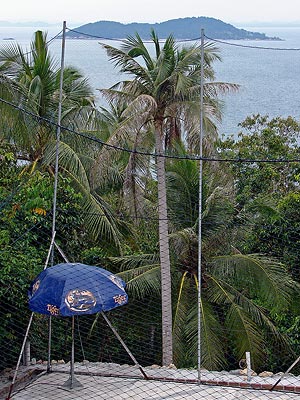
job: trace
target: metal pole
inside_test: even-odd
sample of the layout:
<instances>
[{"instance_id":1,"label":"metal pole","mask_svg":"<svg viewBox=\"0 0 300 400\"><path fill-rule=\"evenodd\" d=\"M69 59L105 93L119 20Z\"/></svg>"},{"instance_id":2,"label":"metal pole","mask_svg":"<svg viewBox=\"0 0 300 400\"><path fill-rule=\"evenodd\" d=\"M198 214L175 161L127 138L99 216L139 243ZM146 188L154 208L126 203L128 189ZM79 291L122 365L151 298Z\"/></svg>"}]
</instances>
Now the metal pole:
<instances>
[{"instance_id":1,"label":"metal pole","mask_svg":"<svg viewBox=\"0 0 300 400\"><path fill-rule=\"evenodd\" d=\"M63 78L64 70L65 46L66 21L63 21L62 47L61 52L61 59L60 82L59 93L58 116L57 122L56 145L55 170L54 188L53 201L53 208L52 231L52 240L54 240L56 229L56 219L57 197L58 178L59 156L59 150L60 134L61 130L60 125L61 125L62 105ZM48 353L47 372L51 372L51 350L52 328L52 318L50 315L49 320L49 328L48 343ZM52 247L51 260L52 267L54 263L54 247Z\"/></svg>"},{"instance_id":2,"label":"metal pole","mask_svg":"<svg viewBox=\"0 0 300 400\"><path fill-rule=\"evenodd\" d=\"M62 45L61 54L61 59L60 82L59 95L58 114L57 125L56 142L56 146L55 169L54 191L53 200L53 208L52 231L52 237L56 229L56 218L57 196L58 178L59 156L59 147L61 128L62 103L63 81L64 68L65 50L65 44L66 24L66 20L63 23Z\"/></svg>"},{"instance_id":3,"label":"metal pole","mask_svg":"<svg viewBox=\"0 0 300 400\"><path fill-rule=\"evenodd\" d=\"M300 355L293 363L280 377L273 385L270 389L270 391L274 390L274 389L280 382L292 369L300 360Z\"/></svg>"},{"instance_id":4,"label":"metal pole","mask_svg":"<svg viewBox=\"0 0 300 400\"><path fill-rule=\"evenodd\" d=\"M251 380L252 371L251 364L251 359L250 352L246 352L246 357L247 373L247 382L250 382Z\"/></svg>"},{"instance_id":5,"label":"metal pole","mask_svg":"<svg viewBox=\"0 0 300 400\"><path fill-rule=\"evenodd\" d=\"M70 389L73 389L74 381L74 368L75 350L75 343L74 345L75 339L75 335L74 337L75 331L75 318L76 317L72 316L72 345L71 352L70 371Z\"/></svg>"},{"instance_id":6,"label":"metal pole","mask_svg":"<svg viewBox=\"0 0 300 400\"><path fill-rule=\"evenodd\" d=\"M31 313L31 314L27 327L25 335L19 356L16 368L14 374L12 382L10 386L9 393L7 397L6 396L6 400L9 400L15 383L20 365L21 360L27 340L28 340L29 333L33 318L34 313ZM44 267L44 271L47 267L47 263L48 264L53 245L54 244L55 232L54 233L51 240L51 241L46 260Z\"/></svg>"},{"instance_id":7,"label":"metal pole","mask_svg":"<svg viewBox=\"0 0 300 400\"><path fill-rule=\"evenodd\" d=\"M48 349L47 368L47 373L50 373L52 369L51 364L51 348L52 328L52 320L51 316L49 316L48 331ZM55 239L56 232L55 229L52 233L51 243L50 246L46 261L44 266L44 270L46 269L49 261L50 255L51 254L53 254L53 247Z\"/></svg>"},{"instance_id":8,"label":"metal pole","mask_svg":"<svg viewBox=\"0 0 300 400\"><path fill-rule=\"evenodd\" d=\"M82 388L83 386L75 377L75 367L74 369L75 363L75 317L73 314L72 319L72 326L71 330L72 330L71 334L72 338L71 352L70 365L70 375L68 379L61 387L61 388L69 390Z\"/></svg>"},{"instance_id":9,"label":"metal pole","mask_svg":"<svg viewBox=\"0 0 300 400\"><path fill-rule=\"evenodd\" d=\"M125 343L118 333L109 320L103 311L101 311L101 314L112 331L117 338L120 342L136 366L137 366L144 377L145 379L149 379L144 370L137 361Z\"/></svg>"},{"instance_id":10,"label":"metal pole","mask_svg":"<svg viewBox=\"0 0 300 400\"><path fill-rule=\"evenodd\" d=\"M30 365L31 357L31 349L30 351L31 346L30 342L27 338L27 340L25 344L23 356L23 362L24 366L28 367Z\"/></svg>"},{"instance_id":11,"label":"metal pole","mask_svg":"<svg viewBox=\"0 0 300 400\"><path fill-rule=\"evenodd\" d=\"M44 270L46 269L49 262L50 256L53 250L52 251L55 239L56 232L54 230L54 233L52 235L51 241L47 256L44 266Z\"/></svg>"},{"instance_id":12,"label":"metal pole","mask_svg":"<svg viewBox=\"0 0 300 400\"><path fill-rule=\"evenodd\" d=\"M20 365L22 357L26 343L28 338L29 332L32 322L34 313L32 311L30 318L25 335L22 346L19 356L16 368L14 374L12 382L10 386L9 392L7 398L6 396L6 400L12 399L11 398L12 391L16 380L17 375Z\"/></svg>"},{"instance_id":13,"label":"metal pole","mask_svg":"<svg viewBox=\"0 0 300 400\"><path fill-rule=\"evenodd\" d=\"M199 148L199 154L200 158L199 163L199 194L198 225L199 223L198 232L198 383L202 382L201 381L201 315L202 313L201 292L202 260L202 196L203 170L203 126L204 112L203 108L204 102L203 97L204 99L204 29L201 29L201 67L200 74L201 72L200 81L200 125Z\"/></svg>"},{"instance_id":14,"label":"metal pole","mask_svg":"<svg viewBox=\"0 0 300 400\"><path fill-rule=\"evenodd\" d=\"M69 261L64 253L60 247L55 241L54 244L57 249L62 257L66 263L69 263Z\"/></svg>"}]
</instances>

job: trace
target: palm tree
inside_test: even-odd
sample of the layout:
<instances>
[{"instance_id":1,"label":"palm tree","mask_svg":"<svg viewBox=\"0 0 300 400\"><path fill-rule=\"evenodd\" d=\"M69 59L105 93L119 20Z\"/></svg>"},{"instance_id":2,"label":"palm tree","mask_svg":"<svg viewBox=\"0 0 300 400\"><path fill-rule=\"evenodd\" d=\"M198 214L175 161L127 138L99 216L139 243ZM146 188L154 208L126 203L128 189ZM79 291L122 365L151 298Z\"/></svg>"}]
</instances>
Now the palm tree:
<instances>
[{"instance_id":1,"label":"palm tree","mask_svg":"<svg viewBox=\"0 0 300 400\"><path fill-rule=\"evenodd\" d=\"M235 357L236 363L245 356L245 351L250 351L254 368L259 368L265 361L267 351L274 345L287 349L289 345L287 339L279 332L271 317L273 311L286 313L298 289L298 284L291 279L286 268L274 258L256 254L244 254L238 249L242 247L240 240L246 225L235 212L231 181L222 169L205 165L203 184L203 221L202 266L201 331L202 367L214 370L228 366L228 353ZM198 284L198 189L199 170L196 162L192 160L173 160L167 163L167 178L169 214L171 227L170 244L172 263L172 282L176 295L173 299L174 316L173 323L174 349L174 361L178 367L191 367L197 364L198 316L197 298ZM121 266L121 276L127 281L129 294L142 298L157 293L159 286L157 259L155 254L143 254L111 260Z\"/></svg>"},{"instance_id":2,"label":"palm tree","mask_svg":"<svg viewBox=\"0 0 300 400\"><path fill-rule=\"evenodd\" d=\"M60 77L61 71L54 58L50 54L46 34L37 31L31 44L30 52L25 52L18 43L12 43L0 49L0 72L2 80L2 88L4 83L14 89L14 96L10 98L15 104L41 118L35 123L28 124L28 115L20 113L14 122L14 129L9 132L13 136L13 140L19 151L19 157L31 163L36 163L40 162L49 143L55 141L54 131L45 120L49 120L56 123L58 110ZM72 120L79 124L83 119L85 124L88 122L87 116L94 111L94 103L92 91L86 79L73 67L65 67L63 74L62 124L69 127Z\"/></svg>"},{"instance_id":3,"label":"palm tree","mask_svg":"<svg viewBox=\"0 0 300 400\"><path fill-rule=\"evenodd\" d=\"M19 44L11 43L0 50L0 84L1 94L8 100L14 103L21 110L15 109L4 102L1 103L2 114L1 119L2 125L1 134L7 141L15 146L18 159L23 161L23 170L32 173L38 168L42 170L48 170L52 175L54 170L56 139L56 130L55 126L57 119L61 70L49 51L46 34L37 31L31 44L29 53L24 51ZM99 148L83 141L80 137L62 129L59 147L59 158L60 172L69 177L73 185L83 196L83 215L90 232L95 238L104 237L120 249L120 241L122 224L116 221L111 208L98 191L92 189L89 179L89 169ZM88 132L92 130L97 135L97 111L94 104L94 98L92 90L87 81L75 67L65 67L63 73L62 114L61 125L67 128Z\"/></svg>"},{"instance_id":4,"label":"palm tree","mask_svg":"<svg viewBox=\"0 0 300 400\"><path fill-rule=\"evenodd\" d=\"M122 101L128 105L128 114L132 113L128 121L132 121L136 115L135 124L139 123L139 131L145 134L151 132L155 137L156 169L158 190L159 240L161 271L162 317L163 365L169 365L173 358L172 317L171 287L167 201L165 170L165 152L172 144L174 140L180 137L188 143L190 149L196 147L198 139L194 138L198 132L199 118L200 72L200 48L197 44L187 47L176 44L173 36L169 36L162 47L154 31L152 31L151 38L155 51L155 57L151 56L150 52L138 34L124 41L122 47L118 49L106 44L103 45L111 61L120 68L121 73L129 74L132 79L121 81L109 89L100 91L111 101ZM206 134L216 134L215 121L221 118L220 103L217 96L220 91L225 91L235 86L213 82L214 75L211 63L218 58L216 50L207 44L205 51L205 79L209 82L205 83L205 120ZM122 128L115 134L125 133Z\"/></svg>"},{"instance_id":5,"label":"palm tree","mask_svg":"<svg viewBox=\"0 0 300 400\"><path fill-rule=\"evenodd\" d=\"M224 367L225 361L226 346L230 346L237 360L243 358L246 351L251 351L253 366L260 366L265 357L265 350L268 346L265 341L265 332L275 340L268 343L270 347L277 338L277 343L287 343L270 318L270 310L285 311L289 308L297 289L286 268L274 258L256 254L243 254L240 250L242 243L240 237L245 226L241 221L234 208L234 199L232 195L230 180L223 171L214 168L214 171L206 171L204 176L203 215L202 296L202 363L208 368L217 368ZM197 226L197 219L188 218L196 205L195 201L196 165L188 160L170 167L170 196L173 200L170 204L173 214L182 209L183 198L178 196L185 196L184 203L189 205L185 220L189 222L171 235L171 242L178 271L178 294L174 325L174 329L179 357L177 361L183 363L182 354L182 333L188 345L185 356L193 358L197 347L197 314L196 301L198 281L197 272L197 251L198 247ZM187 170L193 169L194 173L187 174ZM184 180L186 190L181 189Z\"/></svg>"}]
</instances>

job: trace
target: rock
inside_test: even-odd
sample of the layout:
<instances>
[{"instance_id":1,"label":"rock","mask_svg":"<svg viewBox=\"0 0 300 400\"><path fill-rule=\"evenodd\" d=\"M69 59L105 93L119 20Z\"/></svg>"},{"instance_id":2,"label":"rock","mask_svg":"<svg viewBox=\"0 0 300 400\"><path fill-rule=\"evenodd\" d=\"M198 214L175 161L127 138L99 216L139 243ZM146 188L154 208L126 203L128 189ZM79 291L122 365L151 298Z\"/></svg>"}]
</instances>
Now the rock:
<instances>
[{"instance_id":1,"label":"rock","mask_svg":"<svg viewBox=\"0 0 300 400\"><path fill-rule=\"evenodd\" d=\"M172 363L168 365L167 368L170 369L177 369L177 367Z\"/></svg>"},{"instance_id":2,"label":"rock","mask_svg":"<svg viewBox=\"0 0 300 400\"><path fill-rule=\"evenodd\" d=\"M274 375L274 376L278 376L279 377L283 375L285 373L283 372L279 372L275 374Z\"/></svg>"},{"instance_id":3,"label":"rock","mask_svg":"<svg viewBox=\"0 0 300 400\"><path fill-rule=\"evenodd\" d=\"M52 360L51 363L51 365L57 364L58 363L57 360Z\"/></svg>"},{"instance_id":4,"label":"rock","mask_svg":"<svg viewBox=\"0 0 300 400\"><path fill-rule=\"evenodd\" d=\"M240 370L240 374L243 375L248 375L248 369L246 368L242 370ZM255 371L251 370L251 376L257 376L257 373Z\"/></svg>"},{"instance_id":5,"label":"rock","mask_svg":"<svg viewBox=\"0 0 300 400\"><path fill-rule=\"evenodd\" d=\"M65 364L65 362L62 358L61 360L58 360L57 363L60 364Z\"/></svg>"},{"instance_id":6,"label":"rock","mask_svg":"<svg viewBox=\"0 0 300 400\"><path fill-rule=\"evenodd\" d=\"M272 372L268 371L264 371L258 374L260 375L257 376L262 377L269 377L274 375Z\"/></svg>"}]
</instances>

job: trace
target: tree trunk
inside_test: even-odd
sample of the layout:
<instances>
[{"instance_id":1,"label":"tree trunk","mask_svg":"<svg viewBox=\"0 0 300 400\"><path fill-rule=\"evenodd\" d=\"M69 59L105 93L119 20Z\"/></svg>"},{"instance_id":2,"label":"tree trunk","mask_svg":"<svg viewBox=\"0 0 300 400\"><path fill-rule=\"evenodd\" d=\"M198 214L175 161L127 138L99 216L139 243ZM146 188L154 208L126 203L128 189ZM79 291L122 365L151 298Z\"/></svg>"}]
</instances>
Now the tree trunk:
<instances>
[{"instance_id":1,"label":"tree trunk","mask_svg":"<svg viewBox=\"0 0 300 400\"><path fill-rule=\"evenodd\" d=\"M173 362L173 349L172 326L172 307L171 284L170 259L169 249L168 226L167 203L166 188L165 157L157 157L156 163L157 169L158 191L158 203L159 225L159 249L160 253L161 275L162 327L162 365L167 366ZM161 124L157 124L155 133L156 141L156 150L157 154L164 154L162 128Z\"/></svg>"}]
</instances>

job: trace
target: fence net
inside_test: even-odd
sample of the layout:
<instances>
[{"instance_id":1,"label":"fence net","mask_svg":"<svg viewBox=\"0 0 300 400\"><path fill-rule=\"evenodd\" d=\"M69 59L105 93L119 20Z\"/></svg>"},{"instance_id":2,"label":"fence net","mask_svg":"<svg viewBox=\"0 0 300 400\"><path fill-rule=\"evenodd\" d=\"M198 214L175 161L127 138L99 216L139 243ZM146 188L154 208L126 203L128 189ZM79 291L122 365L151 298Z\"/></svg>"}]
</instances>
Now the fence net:
<instances>
[{"instance_id":1,"label":"fence net","mask_svg":"<svg viewBox=\"0 0 300 400\"><path fill-rule=\"evenodd\" d=\"M257 116L243 125L252 129L238 141L228 139L215 143L214 150L204 147L203 176L199 178L199 157L183 152L182 147L174 147L163 158L146 149L153 148L153 140L138 142L128 138L120 145L113 141L107 146L96 129L89 131L62 127L59 149L59 168L55 233L53 238L53 200L56 124L2 101L0 172L1 264L0 315L0 397L20 399L66 399L75 396L79 399L219 399L246 398L285 399L300 398L299 327L299 256L300 252L299 127L292 119L269 119ZM167 209L162 210L164 195L158 188L157 159L163 159ZM98 277L99 268L111 272L109 282L115 279L117 293L111 293ZM43 278L37 279L47 266L46 271L58 270L58 276L50 276L46 288L42 288ZM199 180L202 188L201 208L199 213ZM14 131L15 143L4 141ZM85 270L86 265L93 267L93 276ZM61 272L67 263L73 272ZM201 269L199 265L199 242L201 246ZM34 307L34 296L42 293ZM199 238L199 214L201 222L201 238ZM78 265L84 269L75 276ZM55 296L59 296L61 303L55 303ZM198 300L199 287L201 295L200 308ZM123 294L122 281L127 284ZM164 227L170 235L164 236ZM100 303L106 304L101 312Z\"/></svg>"}]
</instances>

